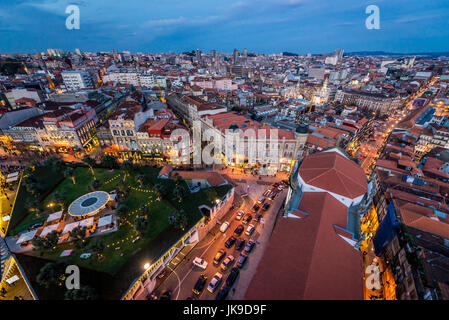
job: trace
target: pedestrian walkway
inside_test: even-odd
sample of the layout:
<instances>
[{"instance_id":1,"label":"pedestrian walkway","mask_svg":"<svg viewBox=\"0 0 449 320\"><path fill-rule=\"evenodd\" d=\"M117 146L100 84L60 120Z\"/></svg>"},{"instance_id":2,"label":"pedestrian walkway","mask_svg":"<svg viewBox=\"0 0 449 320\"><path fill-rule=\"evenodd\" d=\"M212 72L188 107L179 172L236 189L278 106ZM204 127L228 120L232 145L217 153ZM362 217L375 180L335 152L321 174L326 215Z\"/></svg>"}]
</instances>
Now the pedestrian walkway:
<instances>
[{"instance_id":1,"label":"pedestrian walkway","mask_svg":"<svg viewBox=\"0 0 449 320\"><path fill-rule=\"evenodd\" d=\"M6 244L6 243L3 238L0 238L0 279L2 278L4 269L5 268L5 264L7 260L10 256L10 253Z\"/></svg>"}]
</instances>

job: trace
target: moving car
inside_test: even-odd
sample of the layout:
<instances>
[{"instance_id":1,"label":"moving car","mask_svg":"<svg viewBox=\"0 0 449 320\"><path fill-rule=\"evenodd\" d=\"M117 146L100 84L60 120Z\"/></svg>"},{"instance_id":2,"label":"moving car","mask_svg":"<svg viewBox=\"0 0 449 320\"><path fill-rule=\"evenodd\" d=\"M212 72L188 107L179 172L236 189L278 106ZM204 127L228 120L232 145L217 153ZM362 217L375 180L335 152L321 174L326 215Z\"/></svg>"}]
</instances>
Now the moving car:
<instances>
[{"instance_id":1,"label":"moving car","mask_svg":"<svg viewBox=\"0 0 449 320\"><path fill-rule=\"evenodd\" d=\"M230 224L230 223L226 221L223 223L222 224L220 228L220 231L223 233L226 231Z\"/></svg>"},{"instance_id":2,"label":"moving car","mask_svg":"<svg viewBox=\"0 0 449 320\"><path fill-rule=\"evenodd\" d=\"M257 212L259 210L260 206L256 204L254 204L253 208L252 206L252 211L255 212Z\"/></svg>"},{"instance_id":3,"label":"moving car","mask_svg":"<svg viewBox=\"0 0 449 320\"><path fill-rule=\"evenodd\" d=\"M253 233L255 229L254 225L250 224L245 232L246 235L249 236L253 234L251 233Z\"/></svg>"},{"instance_id":4,"label":"moving car","mask_svg":"<svg viewBox=\"0 0 449 320\"><path fill-rule=\"evenodd\" d=\"M193 289L192 290L194 294L199 295L202 291L203 290L206 283L207 277L203 274L201 274L196 283Z\"/></svg>"},{"instance_id":5,"label":"moving car","mask_svg":"<svg viewBox=\"0 0 449 320\"><path fill-rule=\"evenodd\" d=\"M216 292L215 291L219 286L222 280L223 276L221 273L217 272L213 277L208 286L207 290L212 293Z\"/></svg>"},{"instance_id":6,"label":"moving car","mask_svg":"<svg viewBox=\"0 0 449 320\"><path fill-rule=\"evenodd\" d=\"M265 211L269 209L271 205L269 204L271 203L265 203L262 208L263 211Z\"/></svg>"},{"instance_id":7,"label":"moving car","mask_svg":"<svg viewBox=\"0 0 449 320\"><path fill-rule=\"evenodd\" d=\"M225 300L228 295L229 291L229 287L225 286L218 292L218 293L216 297L216 300Z\"/></svg>"},{"instance_id":8,"label":"moving car","mask_svg":"<svg viewBox=\"0 0 449 320\"><path fill-rule=\"evenodd\" d=\"M237 250L241 250L244 246L245 244L245 240L238 238L240 239L237 239L235 246L236 251Z\"/></svg>"},{"instance_id":9,"label":"moving car","mask_svg":"<svg viewBox=\"0 0 449 320\"><path fill-rule=\"evenodd\" d=\"M238 225L234 231L234 234L236 237L241 235L242 234L244 230L244 226L243 225L239 225L239 227Z\"/></svg>"},{"instance_id":10,"label":"moving car","mask_svg":"<svg viewBox=\"0 0 449 320\"><path fill-rule=\"evenodd\" d=\"M239 274L239 269L236 267L235 267L231 269L230 273L227 278L226 281L226 285L230 287L232 287L232 286L236 280Z\"/></svg>"},{"instance_id":11,"label":"moving car","mask_svg":"<svg viewBox=\"0 0 449 320\"><path fill-rule=\"evenodd\" d=\"M206 269L208 264L205 260L198 257L197 257L193 260L193 264L199 267L204 270Z\"/></svg>"},{"instance_id":12,"label":"moving car","mask_svg":"<svg viewBox=\"0 0 449 320\"><path fill-rule=\"evenodd\" d=\"M233 236L230 237L230 239L229 237L225 243L225 247L227 248L231 248L235 242L236 240L237 239Z\"/></svg>"},{"instance_id":13,"label":"moving car","mask_svg":"<svg viewBox=\"0 0 449 320\"><path fill-rule=\"evenodd\" d=\"M220 264L221 260L225 257L226 253L226 252L224 249L220 249L216 254L216 256L214 258L213 264L217 266Z\"/></svg>"},{"instance_id":14,"label":"moving car","mask_svg":"<svg viewBox=\"0 0 449 320\"><path fill-rule=\"evenodd\" d=\"M244 223L245 225L249 223L250 221L251 223L252 217L250 214L248 214L244 217L243 221L243 225Z\"/></svg>"},{"instance_id":15,"label":"moving car","mask_svg":"<svg viewBox=\"0 0 449 320\"><path fill-rule=\"evenodd\" d=\"M255 245L255 241L253 240L249 240L246 245L244 251L245 253L249 254L252 250Z\"/></svg>"},{"instance_id":16,"label":"moving car","mask_svg":"<svg viewBox=\"0 0 449 320\"><path fill-rule=\"evenodd\" d=\"M230 255L229 256L225 258L221 265L221 270L226 271L229 267L235 260L234 256Z\"/></svg>"},{"instance_id":17,"label":"moving car","mask_svg":"<svg viewBox=\"0 0 449 320\"><path fill-rule=\"evenodd\" d=\"M237 220L241 220L243 216L244 212L243 210L240 210L237 214L235 219Z\"/></svg>"},{"instance_id":18,"label":"moving car","mask_svg":"<svg viewBox=\"0 0 449 320\"><path fill-rule=\"evenodd\" d=\"M237 266L238 268L242 268L246 262L248 258L248 255L244 253L243 252L240 256Z\"/></svg>"}]
</instances>

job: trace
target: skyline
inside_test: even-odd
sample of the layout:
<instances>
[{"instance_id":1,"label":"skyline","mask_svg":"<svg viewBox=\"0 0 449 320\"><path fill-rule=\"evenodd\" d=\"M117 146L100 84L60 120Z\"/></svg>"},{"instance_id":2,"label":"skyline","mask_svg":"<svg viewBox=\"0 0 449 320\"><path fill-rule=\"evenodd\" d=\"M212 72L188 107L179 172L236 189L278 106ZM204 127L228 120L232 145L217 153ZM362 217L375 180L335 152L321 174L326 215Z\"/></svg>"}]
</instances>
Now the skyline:
<instances>
[{"instance_id":1,"label":"skyline","mask_svg":"<svg viewBox=\"0 0 449 320\"><path fill-rule=\"evenodd\" d=\"M0 45L0 51L6 53L27 53L48 48L59 48L70 52L78 48L84 51L109 51L113 48L135 52L179 52L199 49L206 52L213 49L218 51L231 53L234 48L247 48L248 52L267 53L294 52L299 54L332 52L336 48L344 48L345 52L372 51L411 54L449 51L449 9L449 3L442 1L434 1L430 4L424 4L417 1L396 1L392 3L385 1L364 1L355 5L349 1L315 3L309 0L255 0L231 1L225 4L200 0L187 2L173 0L157 3L140 0L124 3L101 0L95 1L42 0L34 1L25 0L12 3L0 0L0 34L4 40ZM79 5L81 26L79 30L68 30L65 26L66 17L65 8L71 4ZM369 15L365 13L365 8L372 3L380 8L380 30L367 30L364 21Z\"/></svg>"}]
</instances>

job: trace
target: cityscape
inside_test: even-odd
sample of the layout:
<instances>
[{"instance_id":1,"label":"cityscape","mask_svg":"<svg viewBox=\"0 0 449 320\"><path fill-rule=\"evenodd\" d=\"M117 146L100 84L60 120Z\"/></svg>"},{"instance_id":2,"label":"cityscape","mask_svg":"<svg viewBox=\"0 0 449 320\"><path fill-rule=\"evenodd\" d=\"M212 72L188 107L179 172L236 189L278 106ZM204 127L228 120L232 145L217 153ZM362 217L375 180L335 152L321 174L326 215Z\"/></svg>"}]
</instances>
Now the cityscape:
<instances>
[{"instance_id":1,"label":"cityscape","mask_svg":"<svg viewBox=\"0 0 449 320\"><path fill-rule=\"evenodd\" d=\"M276 52L233 46L231 50L203 47L177 50L141 50L119 44L97 50L72 47L70 38L61 48L35 48L33 41L25 51L11 40L15 31L2 30L1 34L11 32L0 53L0 300L191 300L188 312L196 314L193 307L202 300L256 301L257 312L264 312L263 300L449 300L449 53L423 48L410 53L358 50L348 44L317 52L304 48ZM65 32L83 31L83 6L69 5L61 22ZM363 28L382 29L375 6L362 12ZM282 5L293 10L296 0Z\"/></svg>"}]
</instances>

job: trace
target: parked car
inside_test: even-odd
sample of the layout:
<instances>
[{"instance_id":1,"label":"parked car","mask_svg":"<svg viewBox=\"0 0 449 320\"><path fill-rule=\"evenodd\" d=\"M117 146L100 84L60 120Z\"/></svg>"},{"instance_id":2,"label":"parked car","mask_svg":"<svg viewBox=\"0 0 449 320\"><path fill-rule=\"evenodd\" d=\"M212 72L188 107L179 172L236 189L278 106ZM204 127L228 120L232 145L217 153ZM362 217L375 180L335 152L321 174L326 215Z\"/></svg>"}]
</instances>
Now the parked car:
<instances>
[{"instance_id":1,"label":"parked car","mask_svg":"<svg viewBox=\"0 0 449 320\"><path fill-rule=\"evenodd\" d=\"M198 257L195 257L194 261L193 259L193 264L199 267L204 270L206 269L208 264L205 260Z\"/></svg>"},{"instance_id":2,"label":"parked car","mask_svg":"<svg viewBox=\"0 0 449 320\"><path fill-rule=\"evenodd\" d=\"M250 214L248 214L244 217L243 221L243 225L244 223L245 225L249 223L250 221L251 223L252 217Z\"/></svg>"},{"instance_id":3,"label":"parked car","mask_svg":"<svg viewBox=\"0 0 449 320\"><path fill-rule=\"evenodd\" d=\"M5 155L0 155L0 160L6 160L8 157Z\"/></svg>"},{"instance_id":4,"label":"parked car","mask_svg":"<svg viewBox=\"0 0 449 320\"><path fill-rule=\"evenodd\" d=\"M234 234L236 237L241 235L242 234L244 230L244 226L243 225L239 225L239 227L238 225L234 231Z\"/></svg>"},{"instance_id":5,"label":"parked car","mask_svg":"<svg viewBox=\"0 0 449 320\"><path fill-rule=\"evenodd\" d=\"M257 214L255 217L254 221L256 222L260 222L261 217L262 219L262 214Z\"/></svg>"},{"instance_id":6,"label":"parked car","mask_svg":"<svg viewBox=\"0 0 449 320\"><path fill-rule=\"evenodd\" d=\"M225 243L225 247L227 248L231 248L235 242L236 240L237 239L233 236L230 237L230 239L229 237Z\"/></svg>"},{"instance_id":7,"label":"parked car","mask_svg":"<svg viewBox=\"0 0 449 320\"><path fill-rule=\"evenodd\" d=\"M222 280L223 276L221 273L217 272L213 277L208 286L207 290L212 293L216 292L215 291L219 286Z\"/></svg>"},{"instance_id":8,"label":"parked car","mask_svg":"<svg viewBox=\"0 0 449 320\"><path fill-rule=\"evenodd\" d=\"M271 204L269 203L265 203L262 208L263 211L266 211L270 208Z\"/></svg>"},{"instance_id":9,"label":"parked car","mask_svg":"<svg viewBox=\"0 0 449 320\"><path fill-rule=\"evenodd\" d=\"M240 210L237 214L235 219L237 220L241 220L243 216L244 212L243 210Z\"/></svg>"},{"instance_id":10,"label":"parked car","mask_svg":"<svg viewBox=\"0 0 449 320\"><path fill-rule=\"evenodd\" d=\"M265 201L265 197L263 196L261 197L257 200L258 205L259 204L261 204Z\"/></svg>"},{"instance_id":11,"label":"parked car","mask_svg":"<svg viewBox=\"0 0 449 320\"><path fill-rule=\"evenodd\" d=\"M263 196L267 197L269 195L271 191L272 190L268 189L263 193Z\"/></svg>"},{"instance_id":12,"label":"parked car","mask_svg":"<svg viewBox=\"0 0 449 320\"><path fill-rule=\"evenodd\" d=\"M230 223L226 221L220 226L220 230L222 233L226 232L226 231L230 224Z\"/></svg>"},{"instance_id":13,"label":"parked car","mask_svg":"<svg viewBox=\"0 0 449 320\"><path fill-rule=\"evenodd\" d=\"M250 224L247 229L245 233L247 236L251 236L255 229L254 225Z\"/></svg>"},{"instance_id":14,"label":"parked car","mask_svg":"<svg viewBox=\"0 0 449 320\"><path fill-rule=\"evenodd\" d=\"M274 191L272 192L271 193L268 198L271 200L274 200L277 195L278 194Z\"/></svg>"},{"instance_id":15,"label":"parked car","mask_svg":"<svg viewBox=\"0 0 449 320\"><path fill-rule=\"evenodd\" d=\"M244 251L245 253L249 254L253 249L255 245L255 241L253 240L249 240L246 245Z\"/></svg>"},{"instance_id":16,"label":"parked car","mask_svg":"<svg viewBox=\"0 0 449 320\"><path fill-rule=\"evenodd\" d=\"M213 264L217 266L220 264L221 260L225 257L226 253L226 252L224 249L220 249L216 254L216 256L214 258Z\"/></svg>"},{"instance_id":17,"label":"parked car","mask_svg":"<svg viewBox=\"0 0 449 320\"><path fill-rule=\"evenodd\" d=\"M203 274L201 274L196 283L193 289L192 290L194 294L199 295L202 291L203 290L206 283L207 277Z\"/></svg>"},{"instance_id":18,"label":"parked car","mask_svg":"<svg viewBox=\"0 0 449 320\"><path fill-rule=\"evenodd\" d=\"M254 204L253 208L252 206L252 211L255 212L257 212L259 210L260 206L256 204Z\"/></svg>"},{"instance_id":19,"label":"parked car","mask_svg":"<svg viewBox=\"0 0 449 320\"><path fill-rule=\"evenodd\" d=\"M237 250L241 250L244 246L245 244L245 240L238 238L240 239L237 239L235 246L236 251Z\"/></svg>"},{"instance_id":20,"label":"parked car","mask_svg":"<svg viewBox=\"0 0 449 320\"><path fill-rule=\"evenodd\" d=\"M230 287L232 287L232 286L236 280L239 274L239 269L236 267L235 267L231 269L230 273L227 278L226 281L226 285Z\"/></svg>"},{"instance_id":21,"label":"parked car","mask_svg":"<svg viewBox=\"0 0 449 320\"><path fill-rule=\"evenodd\" d=\"M235 260L234 256L230 255L229 256L225 258L221 265L221 270L226 271L229 267Z\"/></svg>"},{"instance_id":22,"label":"parked car","mask_svg":"<svg viewBox=\"0 0 449 320\"><path fill-rule=\"evenodd\" d=\"M238 268L242 268L246 262L248 258L248 255L244 253L243 252L240 256L237 266Z\"/></svg>"},{"instance_id":23,"label":"parked car","mask_svg":"<svg viewBox=\"0 0 449 320\"><path fill-rule=\"evenodd\" d=\"M216 297L216 300L225 300L228 295L229 291L230 288L226 286L224 286L218 293Z\"/></svg>"}]
</instances>

